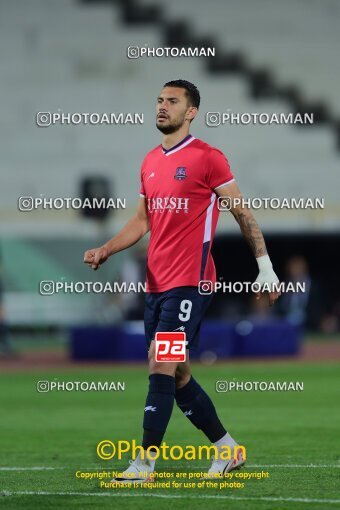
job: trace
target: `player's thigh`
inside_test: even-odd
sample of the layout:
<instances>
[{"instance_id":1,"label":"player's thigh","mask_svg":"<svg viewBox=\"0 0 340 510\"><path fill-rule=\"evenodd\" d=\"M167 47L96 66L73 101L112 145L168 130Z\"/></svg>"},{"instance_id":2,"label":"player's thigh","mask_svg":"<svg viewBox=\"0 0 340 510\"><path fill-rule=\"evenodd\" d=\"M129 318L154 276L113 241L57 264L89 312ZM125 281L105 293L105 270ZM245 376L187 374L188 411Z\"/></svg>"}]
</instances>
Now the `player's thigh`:
<instances>
[{"instance_id":1,"label":"player's thigh","mask_svg":"<svg viewBox=\"0 0 340 510\"><path fill-rule=\"evenodd\" d=\"M147 293L145 300L144 319L145 337L148 350L154 337L157 326L159 321L161 302L162 293Z\"/></svg>"},{"instance_id":2,"label":"player's thigh","mask_svg":"<svg viewBox=\"0 0 340 510\"><path fill-rule=\"evenodd\" d=\"M186 344L188 349L197 346L201 323L207 307L211 300L211 296L200 295L196 287L178 287L165 292L161 303L159 319L156 330L157 332L180 331L185 332L186 336Z\"/></svg>"}]
</instances>

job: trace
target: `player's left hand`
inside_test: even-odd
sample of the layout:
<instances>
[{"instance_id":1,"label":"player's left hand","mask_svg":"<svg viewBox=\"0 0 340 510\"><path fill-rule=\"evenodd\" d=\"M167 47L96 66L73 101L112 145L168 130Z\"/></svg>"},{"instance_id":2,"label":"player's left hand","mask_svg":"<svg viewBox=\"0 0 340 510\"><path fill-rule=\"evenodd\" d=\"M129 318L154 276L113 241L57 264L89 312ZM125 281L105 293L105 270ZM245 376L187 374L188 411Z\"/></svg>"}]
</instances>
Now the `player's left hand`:
<instances>
[{"instance_id":1,"label":"player's left hand","mask_svg":"<svg viewBox=\"0 0 340 510\"><path fill-rule=\"evenodd\" d=\"M267 269L260 271L256 280L256 281L261 287L266 286L263 290L255 293L257 301L261 298L261 294L266 294L269 298L269 306L273 306L281 294L281 292L276 290L275 289L279 283L279 280L276 274L272 268L267 268ZM268 291L267 288L273 289L272 291Z\"/></svg>"}]
</instances>

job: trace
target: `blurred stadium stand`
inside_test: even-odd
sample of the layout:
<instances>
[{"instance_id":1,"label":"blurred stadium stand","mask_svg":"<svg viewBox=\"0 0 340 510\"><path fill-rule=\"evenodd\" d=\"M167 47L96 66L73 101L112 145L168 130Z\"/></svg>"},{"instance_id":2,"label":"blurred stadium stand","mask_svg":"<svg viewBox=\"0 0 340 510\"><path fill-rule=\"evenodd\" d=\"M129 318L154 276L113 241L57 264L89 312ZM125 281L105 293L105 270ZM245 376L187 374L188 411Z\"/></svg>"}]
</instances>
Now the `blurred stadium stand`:
<instances>
[{"instance_id":1,"label":"blurred stadium stand","mask_svg":"<svg viewBox=\"0 0 340 510\"><path fill-rule=\"evenodd\" d=\"M9 176L6 187L1 188L1 208L8 221L1 227L3 233L36 233L36 214L26 215L16 211L17 196L26 195L65 196L76 196L79 181L88 168L97 168L100 174L114 179L117 196L127 197L129 208L134 207L138 189L139 168L146 151L159 143L159 138L154 128L154 102L162 83L170 78L183 76L198 84L202 95L201 112L192 133L221 148L227 154L244 194L248 196L314 197L316 193L327 201L327 211L259 212L259 219L265 229L296 230L300 228L316 230L337 228L339 156L335 150L332 133L328 125L312 129L303 129L292 126L255 125L208 128L203 124L206 111L258 112L291 111L290 104L277 98L251 99L247 77L239 74L215 75L207 72L205 59L148 58L132 61L126 58L126 47L136 45L160 46L164 44L164 27L161 23L124 25L119 2L80 3L73 1L17 0L10 3L2 2L0 46L2 66L1 86L4 99L0 124L2 162ZM188 1L184 2L159 2L168 21L185 18L196 34L212 34L218 43L217 54L225 48L244 52L254 70L267 66L283 84L296 83L304 96L314 100L326 98L331 108L335 108L339 68L334 65L334 53L338 45L337 4L329 2L314 2L306 13L306 2L297 0L284 5L265 1L251 2ZM66 112L144 112L146 124L133 126L72 126L58 125L38 129L34 122L36 111ZM87 235L91 227L74 212L60 212L52 217L46 213L39 217L39 232L70 233ZM231 230L235 227L230 218L221 218L220 228ZM117 221L122 223L130 211L118 213Z\"/></svg>"},{"instance_id":2,"label":"blurred stadium stand","mask_svg":"<svg viewBox=\"0 0 340 510\"><path fill-rule=\"evenodd\" d=\"M6 183L0 187L1 239L5 269L5 288L4 303L10 325L108 323L122 319L120 304L95 295L41 297L38 293L39 280L104 281L119 278L121 261L129 255L119 255L98 273L90 274L82 262L83 251L104 241L122 226L134 210L139 190L139 168L145 153L160 142L154 126L155 99L164 81L181 77L198 84L202 97L201 112L193 124L192 134L225 151L242 191L248 197L319 197L325 199L325 210L256 210L256 217L270 242L270 234L319 236L324 233L339 236L339 154L337 150L340 109L338 94L340 67L336 65L339 42L340 4L334 0L289 0L283 3L266 0L237 0L135 1L17 0L0 2L0 44L2 105L0 121L0 147ZM116 197L127 198L127 210L116 210L101 226L73 210L19 212L16 204L20 196L78 197L81 180L96 173L112 182ZM313 106L326 119L311 128L265 125L206 127L204 114L209 111L258 112L292 112ZM38 111L65 112L144 112L144 125L94 126L89 125L36 127L35 116ZM213 43L216 47L216 60L173 58L148 58L129 60L126 56L128 46L166 46L171 41L192 41L191 46ZM231 215L221 214L218 235L239 238L239 230ZM283 239L277 249L278 258L288 238ZM283 273L284 262L281 256L278 271ZM239 243L237 247L246 252L247 247ZM295 252L291 246L287 258ZM219 268L223 264L216 253Z\"/></svg>"}]
</instances>

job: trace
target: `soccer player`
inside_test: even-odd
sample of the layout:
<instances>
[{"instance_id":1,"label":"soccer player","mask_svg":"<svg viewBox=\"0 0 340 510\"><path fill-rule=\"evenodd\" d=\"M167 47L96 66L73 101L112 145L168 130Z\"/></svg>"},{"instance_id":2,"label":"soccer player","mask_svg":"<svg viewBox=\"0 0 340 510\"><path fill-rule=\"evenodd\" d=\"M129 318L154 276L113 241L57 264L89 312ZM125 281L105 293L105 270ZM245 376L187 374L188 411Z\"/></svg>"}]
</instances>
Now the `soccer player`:
<instances>
[{"instance_id":1,"label":"soccer player","mask_svg":"<svg viewBox=\"0 0 340 510\"><path fill-rule=\"evenodd\" d=\"M186 80L174 80L165 84L157 100L156 113L156 126L163 135L161 144L147 154L142 164L140 198L136 213L119 233L102 246L85 252L84 261L95 271L111 256L133 245L150 231L147 265L147 289L144 321L149 363L149 389L146 399L143 424L144 432L142 446L145 450L152 446L160 447L172 413L174 401L194 426L202 431L219 452L226 451L226 445L233 451L237 444L222 424L211 399L191 374L188 350L197 344L202 319L211 301L212 295L204 295L199 292L199 282L203 280L216 281L215 267L210 251L219 213L216 197L223 196L233 200L242 197L226 158L221 151L196 138L189 133L190 124L197 115L201 97L196 86ZM258 263L259 273L256 281L261 285L272 285L278 281L267 252L263 236L250 209L234 204L231 210ZM187 352L186 362L155 362L155 333L163 331L182 331L186 332ZM124 482L136 481L142 483L150 479L154 470L155 460L139 455L117 481ZM208 475L223 474L241 466L245 461L241 454L237 459L224 460L216 453ZM270 306L278 299L279 292L267 292ZM262 295L258 291L257 300Z\"/></svg>"}]
</instances>

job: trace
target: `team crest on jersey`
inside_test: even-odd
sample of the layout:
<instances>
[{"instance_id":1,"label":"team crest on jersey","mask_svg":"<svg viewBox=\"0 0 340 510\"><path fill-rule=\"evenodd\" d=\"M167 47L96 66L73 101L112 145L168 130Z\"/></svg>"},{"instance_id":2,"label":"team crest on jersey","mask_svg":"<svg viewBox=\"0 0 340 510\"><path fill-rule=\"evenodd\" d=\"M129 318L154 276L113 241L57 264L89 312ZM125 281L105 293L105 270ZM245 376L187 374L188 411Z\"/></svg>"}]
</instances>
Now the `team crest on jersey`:
<instances>
[{"instance_id":1,"label":"team crest on jersey","mask_svg":"<svg viewBox=\"0 0 340 510\"><path fill-rule=\"evenodd\" d=\"M177 180L184 180L187 176L186 171L187 171L186 167L177 167L176 170L174 178Z\"/></svg>"}]
</instances>

